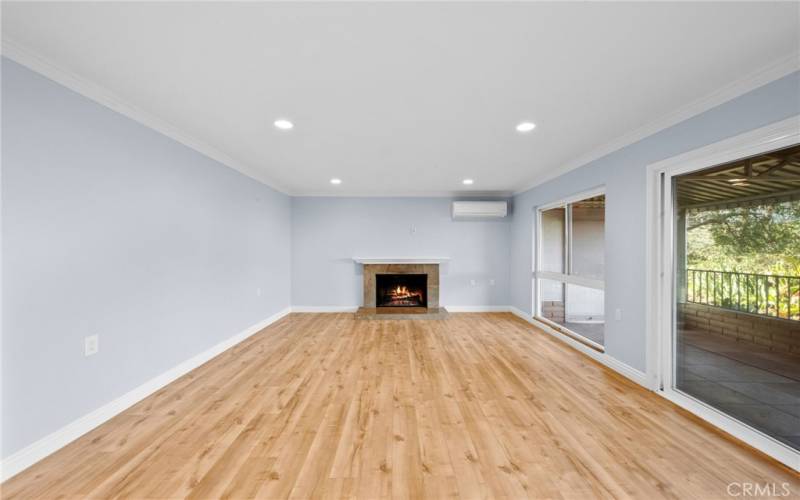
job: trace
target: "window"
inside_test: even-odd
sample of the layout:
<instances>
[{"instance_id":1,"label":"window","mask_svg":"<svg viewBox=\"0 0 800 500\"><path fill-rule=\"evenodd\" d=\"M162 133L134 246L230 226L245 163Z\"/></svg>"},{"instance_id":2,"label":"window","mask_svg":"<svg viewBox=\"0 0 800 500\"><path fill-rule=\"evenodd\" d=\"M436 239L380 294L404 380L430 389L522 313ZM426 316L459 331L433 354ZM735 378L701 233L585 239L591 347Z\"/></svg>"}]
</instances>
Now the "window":
<instances>
[{"instance_id":1,"label":"window","mask_svg":"<svg viewBox=\"0 0 800 500\"><path fill-rule=\"evenodd\" d=\"M536 318L598 350L603 350L605 317L604 306L604 251L605 195L601 193L592 193L574 200L568 200L537 209L538 244L535 273Z\"/></svg>"}]
</instances>

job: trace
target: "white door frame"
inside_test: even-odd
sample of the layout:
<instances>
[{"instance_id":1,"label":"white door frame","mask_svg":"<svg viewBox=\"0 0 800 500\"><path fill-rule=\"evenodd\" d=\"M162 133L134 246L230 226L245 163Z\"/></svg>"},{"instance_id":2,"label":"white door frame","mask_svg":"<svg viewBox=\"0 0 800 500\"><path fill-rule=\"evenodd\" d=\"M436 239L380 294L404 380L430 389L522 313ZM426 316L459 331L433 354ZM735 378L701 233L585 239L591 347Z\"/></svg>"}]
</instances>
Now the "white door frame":
<instances>
[{"instance_id":1,"label":"white door frame","mask_svg":"<svg viewBox=\"0 0 800 500\"><path fill-rule=\"evenodd\" d=\"M674 269L672 213L672 177L800 143L800 114L788 119L649 165L647 175L647 218L648 230L646 246L647 267L646 272L647 306L647 380L651 389L689 411L792 468L800 471L800 453L767 435L684 393L674 389L674 340L672 330L674 315Z\"/></svg>"}]
</instances>

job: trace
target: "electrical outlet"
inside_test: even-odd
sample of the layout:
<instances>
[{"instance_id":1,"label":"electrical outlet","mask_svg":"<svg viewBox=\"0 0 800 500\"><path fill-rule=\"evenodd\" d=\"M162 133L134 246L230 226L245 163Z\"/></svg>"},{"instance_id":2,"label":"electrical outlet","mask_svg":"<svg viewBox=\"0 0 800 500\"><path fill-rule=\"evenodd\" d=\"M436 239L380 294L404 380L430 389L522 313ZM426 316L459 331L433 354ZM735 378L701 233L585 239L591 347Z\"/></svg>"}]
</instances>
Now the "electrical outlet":
<instances>
[{"instance_id":1,"label":"electrical outlet","mask_svg":"<svg viewBox=\"0 0 800 500\"><path fill-rule=\"evenodd\" d=\"M96 354L99 350L99 335L93 335L91 336L85 337L84 342L84 353L86 357Z\"/></svg>"},{"instance_id":2,"label":"electrical outlet","mask_svg":"<svg viewBox=\"0 0 800 500\"><path fill-rule=\"evenodd\" d=\"M256 291L256 294L259 298L262 294L262 290L259 286Z\"/></svg>"},{"instance_id":3,"label":"electrical outlet","mask_svg":"<svg viewBox=\"0 0 800 500\"><path fill-rule=\"evenodd\" d=\"M616 321L621 321L622 319L622 311L620 308L616 308L618 309L615 309L614 317Z\"/></svg>"}]
</instances>

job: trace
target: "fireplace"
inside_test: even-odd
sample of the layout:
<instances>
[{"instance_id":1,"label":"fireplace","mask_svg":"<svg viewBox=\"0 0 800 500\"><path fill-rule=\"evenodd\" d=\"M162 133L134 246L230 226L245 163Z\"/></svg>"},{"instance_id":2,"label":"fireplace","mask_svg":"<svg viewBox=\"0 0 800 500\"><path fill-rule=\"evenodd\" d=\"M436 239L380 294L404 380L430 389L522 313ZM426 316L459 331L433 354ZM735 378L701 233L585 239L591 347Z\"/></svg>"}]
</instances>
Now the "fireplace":
<instances>
[{"instance_id":1,"label":"fireplace","mask_svg":"<svg viewBox=\"0 0 800 500\"><path fill-rule=\"evenodd\" d=\"M428 274L375 274L376 307L427 307L427 291L428 285L427 280Z\"/></svg>"},{"instance_id":2,"label":"fireplace","mask_svg":"<svg viewBox=\"0 0 800 500\"><path fill-rule=\"evenodd\" d=\"M439 262L429 262L436 259L419 259L424 262L415 262L411 259L399 259L395 262L391 259L353 259L363 265L363 304L354 315L360 319L445 319L449 314L439 303Z\"/></svg>"}]
</instances>

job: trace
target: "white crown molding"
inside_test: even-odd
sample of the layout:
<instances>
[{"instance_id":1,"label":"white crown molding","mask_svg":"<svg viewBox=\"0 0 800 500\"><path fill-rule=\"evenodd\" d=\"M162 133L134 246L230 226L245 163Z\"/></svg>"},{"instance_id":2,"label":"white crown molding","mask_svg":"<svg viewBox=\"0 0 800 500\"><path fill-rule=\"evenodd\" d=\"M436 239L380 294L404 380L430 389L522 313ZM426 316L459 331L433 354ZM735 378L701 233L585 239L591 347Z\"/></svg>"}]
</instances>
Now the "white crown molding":
<instances>
[{"instance_id":1,"label":"white crown molding","mask_svg":"<svg viewBox=\"0 0 800 500\"><path fill-rule=\"evenodd\" d=\"M294 197L420 198L472 198L476 197L499 198L510 198L514 194L511 190L501 191L475 191L463 190L422 192L418 191L385 191L369 193L354 192L338 190L334 191L293 191L281 185L267 175L260 169L247 165L214 147L184 132L167 121L126 101L108 89L67 70L48 59L35 53L7 37L2 38L2 55L24 66L89 99L113 110L239 172L260 182L275 190Z\"/></svg>"},{"instance_id":2,"label":"white crown molding","mask_svg":"<svg viewBox=\"0 0 800 500\"><path fill-rule=\"evenodd\" d=\"M514 192L514 195L519 195L570 171L580 167L691 118L764 85L800 70L800 53L794 53L777 60L746 76L727 85L705 96L675 110L645 125L614 140L588 152L540 176L536 180L525 185L525 187Z\"/></svg>"},{"instance_id":3,"label":"white crown molding","mask_svg":"<svg viewBox=\"0 0 800 500\"><path fill-rule=\"evenodd\" d=\"M186 133L167 121L128 102L108 89L61 67L43 56L39 55L4 36L2 42L2 55L58 83L79 94L162 134L220 163L287 195L292 195L289 191L264 174L262 170L245 164L216 148Z\"/></svg>"},{"instance_id":4,"label":"white crown molding","mask_svg":"<svg viewBox=\"0 0 800 500\"><path fill-rule=\"evenodd\" d=\"M11 455L0 462L0 483L20 472L51 454L127 409L187 373L262 330L291 312L291 307L285 309L196 355L112 401L70 423L58 430L44 437Z\"/></svg>"},{"instance_id":5,"label":"white crown molding","mask_svg":"<svg viewBox=\"0 0 800 500\"><path fill-rule=\"evenodd\" d=\"M184 132L164 119L130 104L108 89L79 76L63 68L6 37L2 38L2 55L96 102L161 133L166 136L278 191L291 196L316 197L398 197L432 198L453 197L509 197L523 193L546 182L699 114L800 69L800 54L794 53L777 60L770 64L699 99L644 125L639 128L555 168L515 191L484 191L376 192L368 194L345 191L292 191L281 185L257 168L243 163L214 147Z\"/></svg>"},{"instance_id":6,"label":"white crown molding","mask_svg":"<svg viewBox=\"0 0 800 500\"><path fill-rule=\"evenodd\" d=\"M299 191L291 193L293 197L325 197L372 198L455 198L464 199L487 198L496 199L500 198L507 199L512 197L515 192L509 191L432 191L427 192L423 191L376 191L368 194L357 192L336 190L337 191Z\"/></svg>"}]
</instances>

